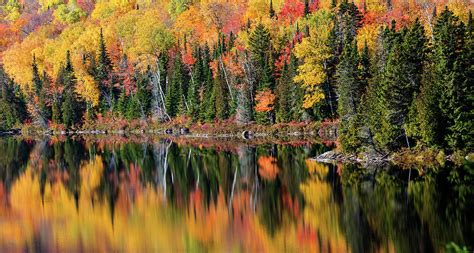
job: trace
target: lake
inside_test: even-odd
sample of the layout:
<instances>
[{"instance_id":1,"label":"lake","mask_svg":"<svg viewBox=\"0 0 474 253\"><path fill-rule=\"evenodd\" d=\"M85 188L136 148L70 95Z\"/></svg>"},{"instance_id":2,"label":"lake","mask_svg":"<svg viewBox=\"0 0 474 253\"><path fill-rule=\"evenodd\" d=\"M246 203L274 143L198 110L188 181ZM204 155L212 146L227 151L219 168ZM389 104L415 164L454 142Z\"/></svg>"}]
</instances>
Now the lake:
<instances>
[{"instance_id":1,"label":"lake","mask_svg":"<svg viewBox=\"0 0 474 253\"><path fill-rule=\"evenodd\" d=\"M115 137L99 139L67 138L36 139L0 138L0 252L34 251L53 252L105 252L116 251L139 252L389 252L436 252L462 247L472 250L474 246L474 169L471 163L457 168L447 167L401 169L389 166L362 168L352 165L334 165L315 162L309 159L330 149L324 145L310 141L248 142L233 140L170 140L147 137Z\"/></svg>"}]
</instances>

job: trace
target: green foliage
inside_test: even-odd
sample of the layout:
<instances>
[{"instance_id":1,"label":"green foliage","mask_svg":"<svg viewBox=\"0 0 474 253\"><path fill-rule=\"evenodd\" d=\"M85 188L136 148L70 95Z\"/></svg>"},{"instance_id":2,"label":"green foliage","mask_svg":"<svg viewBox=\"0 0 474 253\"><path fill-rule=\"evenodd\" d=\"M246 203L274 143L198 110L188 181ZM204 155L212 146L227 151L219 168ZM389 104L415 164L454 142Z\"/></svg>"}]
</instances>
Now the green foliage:
<instances>
[{"instance_id":1,"label":"green foliage","mask_svg":"<svg viewBox=\"0 0 474 253\"><path fill-rule=\"evenodd\" d=\"M112 106L113 93L112 78L112 63L107 51L106 45L102 29L101 28L100 33L99 47L97 60L91 61L91 72L95 74L95 80L99 88L100 92L100 100L101 112L105 114L107 112L111 110Z\"/></svg>"},{"instance_id":2,"label":"green foliage","mask_svg":"<svg viewBox=\"0 0 474 253\"><path fill-rule=\"evenodd\" d=\"M62 123L67 127L72 127L78 123L79 123L82 118L82 105L79 100L75 91L77 84L73 66L72 65L69 51L67 51L66 58L66 63L61 69L58 75L57 82L63 86L63 99L61 105L61 109Z\"/></svg>"},{"instance_id":3,"label":"green foliage","mask_svg":"<svg viewBox=\"0 0 474 253\"><path fill-rule=\"evenodd\" d=\"M6 15L5 19L9 21L15 21L20 17L21 13L21 6L18 0L8 0L4 6L3 5L2 10Z\"/></svg>"},{"instance_id":4,"label":"green foliage","mask_svg":"<svg viewBox=\"0 0 474 253\"><path fill-rule=\"evenodd\" d=\"M54 16L61 22L63 23L72 24L78 22L81 18L86 16L87 14L73 2L69 4L59 4L54 12Z\"/></svg>"},{"instance_id":5,"label":"green foliage","mask_svg":"<svg viewBox=\"0 0 474 253\"><path fill-rule=\"evenodd\" d=\"M0 130L6 130L18 126L22 123L25 118L26 114L26 107L24 102L19 94L15 94L14 86L13 82L7 79L5 75L0 71Z\"/></svg>"}]
</instances>

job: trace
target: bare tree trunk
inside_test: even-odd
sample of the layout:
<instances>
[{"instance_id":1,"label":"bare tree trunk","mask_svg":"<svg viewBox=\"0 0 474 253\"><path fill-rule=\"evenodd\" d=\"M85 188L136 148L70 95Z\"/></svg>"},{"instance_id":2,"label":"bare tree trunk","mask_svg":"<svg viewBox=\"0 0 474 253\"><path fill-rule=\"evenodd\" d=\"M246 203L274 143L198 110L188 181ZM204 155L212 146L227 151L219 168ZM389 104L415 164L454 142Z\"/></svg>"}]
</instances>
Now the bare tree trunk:
<instances>
[{"instance_id":1,"label":"bare tree trunk","mask_svg":"<svg viewBox=\"0 0 474 253\"><path fill-rule=\"evenodd\" d=\"M224 78L225 76L226 83L228 87L229 91L232 101L234 101L234 98L230 84L228 80L227 73L224 65L222 59L222 57L219 57L220 64L222 69L224 73Z\"/></svg>"}]
</instances>

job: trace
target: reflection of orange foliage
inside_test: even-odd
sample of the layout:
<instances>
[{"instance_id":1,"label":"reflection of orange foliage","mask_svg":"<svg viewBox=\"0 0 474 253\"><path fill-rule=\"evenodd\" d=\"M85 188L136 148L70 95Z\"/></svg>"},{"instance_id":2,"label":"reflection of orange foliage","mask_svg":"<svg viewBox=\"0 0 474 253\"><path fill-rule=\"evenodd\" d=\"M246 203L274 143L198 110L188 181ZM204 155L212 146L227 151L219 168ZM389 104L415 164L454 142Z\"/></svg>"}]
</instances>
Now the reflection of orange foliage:
<instances>
[{"instance_id":1,"label":"reflection of orange foliage","mask_svg":"<svg viewBox=\"0 0 474 253\"><path fill-rule=\"evenodd\" d=\"M269 156L263 156L258 159L259 171L260 176L261 176L266 179L270 180L274 180L276 177L279 171L278 167L276 164L276 158Z\"/></svg>"},{"instance_id":2,"label":"reflection of orange foliage","mask_svg":"<svg viewBox=\"0 0 474 253\"><path fill-rule=\"evenodd\" d=\"M264 90L257 92L255 99L256 99L257 103L254 109L258 112L269 112L273 110L274 109L274 105L275 99L276 97L272 91L268 89L264 89Z\"/></svg>"}]
</instances>

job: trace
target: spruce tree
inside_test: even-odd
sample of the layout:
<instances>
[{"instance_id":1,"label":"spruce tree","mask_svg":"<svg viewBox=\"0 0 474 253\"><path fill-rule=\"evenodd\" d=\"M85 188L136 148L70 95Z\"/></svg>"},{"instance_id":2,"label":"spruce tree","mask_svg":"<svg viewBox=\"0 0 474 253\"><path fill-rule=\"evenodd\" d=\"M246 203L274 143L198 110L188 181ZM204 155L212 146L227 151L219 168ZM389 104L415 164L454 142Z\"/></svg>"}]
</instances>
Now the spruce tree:
<instances>
[{"instance_id":1,"label":"spruce tree","mask_svg":"<svg viewBox=\"0 0 474 253\"><path fill-rule=\"evenodd\" d=\"M37 64L35 55L33 56L32 67L32 74L33 96L30 101L30 103L33 107L32 118L43 127L47 127L47 123L46 108L45 100L41 97L43 89L43 82L40 75Z\"/></svg>"},{"instance_id":2,"label":"spruce tree","mask_svg":"<svg viewBox=\"0 0 474 253\"><path fill-rule=\"evenodd\" d=\"M63 92L63 101L61 105L62 119L62 123L67 127L72 127L80 121L82 117L82 107L78 99L75 91L76 87L76 79L70 56L70 52L67 50L66 57L66 62L64 66L60 71L61 76L59 79L62 83L64 89Z\"/></svg>"},{"instance_id":3,"label":"spruce tree","mask_svg":"<svg viewBox=\"0 0 474 253\"><path fill-rule=\"evenodd\" d=\"M33 56L32 67L32 82L34 93L36 96L40 96L40 95L42 88L42 81L39 72L35 56Z\"/></svg>"},{"instance_id":4,"label":"spruce tree","mask_svg":"<svg viewBox=\"0 0 474 253\"><path fill-rule=\"evenodd\" d=\"M309 0L305 0L304 3L304 15L305 17L309 15L310 13Z\"/></svg>"},{"instance_id":5,"label":"spruce tree","mask_svg":"<svg viewBox=\"0 0 474 253\"><path fill-rule=\"evenodd\" d=\"M229 100L228 89L225 83L225 82L222 71L218 69L216 78L214 80L214 94L213 96L215 100L215 104L216 118L220 120L224 120L228 118L229 114Z\"/></svg>"},{"instance_id":6,"label":"spruce tree","mask_svg":"<svg viewBox=\"0 0 474 253\"><path fill-rule=\"evenodd\" d=\"M338 104L338 113L340 117L340 122L339 133L342 146L345 151L353 151L360 145L359 140L359 127L357 124L357 115L361 98L363 92L363 88L360 82L358 69L359 59L357 48L357 44L355 41L352 43L346 43L343 52L341 56L341 60L337 67L336 76L337 80Z\"/></svg>"},{"instance_id":7,"label":"spruce tree","mask_svg":"<svg viewBox=\"0 0 474 253\"><path fill-rule=\"evenodd\" d=\"M447 144L452 148L464 148L469 145L472 145L469 140L472 136L472 128L469 127L472 122L472 114L468 113L472 110L472 68L472 59L468 59L472 54L472 44L470 47L468 42L472 43L472 35L467 36L465 25L451 11L446 8L439 15L433 30L434 40L434 57L433 61L436 62L435 71L435 79L439 92L439 105L441 113L441 117L439 129ZM466 46L466 38L468 43Z\"/></svg>"},{"instance_id":8,"label":"spruce tree","mask_svg":"<svg viewBox=\"0 0 474 253\"><path fill-rule=\"evenodd\" d=\"M99 49L97 63L95 73L95 78L101 93L100 100L100 104L101 110L104 114L112 109L112 105L113 89L110 83L112 76L112 62L108 54L102 29L100 31Z\"/></svg>"},{"instance_id":9,"label":"spruce tree","mask_svg":"<svg viewBox=\"0 0 474 253\"><path fill-rule=\"evenodd\" d=\"M184 115L186 111L186 101L183 92L185 84L185 78L184 65L181 58L181 54L179 50L174 60L172 71L173 71L169 87L167 87L167 92L165 101L167 110L170 117L174 117L178 115Z\"/></svg>"},{"instance_id":10,"label":"spruce tree","mask_svg":"<svg viewBox=\"0 0 474 253\"><path fill-rule=\"evenodd\" d=\"M201 51L199 47L194 48L193 56L196 60L195 64L191 68L190 73L191 77L190 84L187 95L188 103L188 108L187 115L191 117L193 121L197 121L199 117L199 94L201 86L203 82L203 69L201 55Z\"/></svg>"},{"instance_id":11,"label":"spruce tree","mask_svg":"<svg viewBox=\"0 0 474 253\"><path fill-rule=\"evenodd\" d=\"M51 108L50 104L51 100L50 92L51 86L51 80L46 71L43 71L42 84L42 89L40 93L40 107L44 117L48 120L51 120L52 115L51 112Z\"/></svg>"},{"instance_id":12,"label":"spruce tree","mask_svg":"<svg viewBox=\"0 0 474 253\"><path fill-rule=\"evenodd\" d=\"M16 88L14 82L6 74L0 66L0 130L7 130L20 125L27 117L26 103L25 103L20 90Z\"/></svg>"},{"instance_id":13,"label":"spruce tree","mask_svg":"<svg viewBox=\"0 0 474 253\"><path fill-rule=\"evenodd\" d=\"M273 2L274 1L270 0L269 11L269 16L270 18L274 18L275 16L275 10L273 8Z\"/></svg>"}]
</instances>

